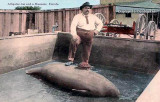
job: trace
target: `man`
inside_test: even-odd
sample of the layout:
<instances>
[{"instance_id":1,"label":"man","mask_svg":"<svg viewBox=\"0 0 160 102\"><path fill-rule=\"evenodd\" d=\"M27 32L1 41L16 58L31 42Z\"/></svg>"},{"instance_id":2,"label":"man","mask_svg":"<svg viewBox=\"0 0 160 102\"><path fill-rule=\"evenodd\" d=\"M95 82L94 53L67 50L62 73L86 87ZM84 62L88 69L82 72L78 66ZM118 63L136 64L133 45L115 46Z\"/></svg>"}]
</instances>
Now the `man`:
<instances>
[{"instance_id":1,"label":"man","mask_svg":"<svg viewBox=\"0 0 160 102\"><path fill-rule=\"evenodd\" d=\"M71 24L71 33L73 37L71 40L69 51L69 55L68 58L69 62L68 62L64 65L68 66L73 64L74 59L77 48L80 43L81 43L83 48L82 55L82 62L78 65L80 68L87 69L91 67L88 62L89 62L89 58L91 51L92 44L93 38L94 35L98 34L98 33L101 29L103 25L101 20L97 17L89 12L91 12L92 5L89 4L89 2L85 2L81 7L80 5L80 10L83 12L79 14L75 15Z\"/></svg>"}]
</instances>

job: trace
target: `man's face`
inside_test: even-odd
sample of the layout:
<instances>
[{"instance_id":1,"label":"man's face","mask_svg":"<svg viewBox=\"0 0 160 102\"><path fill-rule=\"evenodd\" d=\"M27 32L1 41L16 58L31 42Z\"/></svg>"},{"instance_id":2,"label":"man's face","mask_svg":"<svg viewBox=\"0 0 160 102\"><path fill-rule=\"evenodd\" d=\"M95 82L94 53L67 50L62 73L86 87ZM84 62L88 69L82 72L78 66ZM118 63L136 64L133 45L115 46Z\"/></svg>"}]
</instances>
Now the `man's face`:
<instances>
[{"instance_id":1,"label":"man's face","mask_svg":"<svg viewBox=\"0 0 160 102\"><path fill-rule=\"evenodd\" d=\"M82 10L82 12L84 15L88 15L90 12L90 7L89 6L85 6Z\"/></svg>"}]
</instances>

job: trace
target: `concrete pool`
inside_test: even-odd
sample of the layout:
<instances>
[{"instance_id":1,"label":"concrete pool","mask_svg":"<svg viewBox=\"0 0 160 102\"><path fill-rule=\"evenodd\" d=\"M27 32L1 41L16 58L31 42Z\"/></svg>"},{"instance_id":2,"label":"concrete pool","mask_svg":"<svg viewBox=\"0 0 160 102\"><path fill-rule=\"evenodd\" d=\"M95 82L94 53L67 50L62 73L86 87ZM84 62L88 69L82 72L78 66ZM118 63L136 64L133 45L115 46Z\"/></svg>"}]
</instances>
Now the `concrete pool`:
<instances>
[{"instance_id":1,"label":"concrete pool","mask_svg":"<svg viewBox=\"0 0 160 102\"><path fill-rule=\"evenodd\" d=\"M69 43L71 35L67 33L62 33L56 34L50 33L48 34L24 35L9 37L0 38L0 75L0 102L134 102L139 96L143 91L148 84L152 79L155 74L159 69L158 68L160 61L160 52L160 41L143 41L135 39L113 38L100 36L94 37L93 45L90 60L91 65L96 64L96 65L92 70L102 75L108 79L116 85L120 91L121 94L119 98L103 97L89 97L83 96L68 90L60 88L56 85L46 81L41 77L36 76L32 76L25 74L25 70L28 69L43 66L47 64L63 62L64 59L67 59ZM80 51L78 50L76 57L76 62L80 62ZM113 67L107 67L111 65ZM150 72L152 74L146 74Z\"/></svg>"},{"instance_id":2,"label":"concrete pool","mask_svg":"<svg viewBox=\"0 0 160 102\"><path fill-rule=\"evenodd\" d=\"M16 70L3 74L0 75L0 102L134 102L143 91L148 84L152 79L154 75L142 73L131 71L126 71L114 69L107 67L103 66L99 67L100 66L95 66L92 70L104 76L116 85L120 91L121 94L119 98L105 97L99 97L101 98L95 97L89 97L83 96L68 90L64 89L61 88L56 85L44 80L42 77L34 76L32 76L25 74L25 70L27 69L44 66L44 65L54 63L59 63L59 61L51 60L53 61L49 61L41 63L24 68Z\"/></svg>"}]
</instances>

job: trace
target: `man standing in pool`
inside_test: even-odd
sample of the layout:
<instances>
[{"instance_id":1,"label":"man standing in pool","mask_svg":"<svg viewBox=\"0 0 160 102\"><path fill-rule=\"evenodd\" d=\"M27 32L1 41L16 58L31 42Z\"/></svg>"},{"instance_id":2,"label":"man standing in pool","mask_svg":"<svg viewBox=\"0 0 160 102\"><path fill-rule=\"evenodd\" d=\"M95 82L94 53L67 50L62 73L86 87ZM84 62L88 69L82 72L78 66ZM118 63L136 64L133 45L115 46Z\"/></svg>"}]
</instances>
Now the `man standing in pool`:
<instances>
[{"instance_id":1,"label":"man standing in pool","mask_svg":"<svg viewBox=\"0 0 160 102\"><path fill-rule=\"evenodd\" d=\"M65 63L66 66L69 66L73 64L74 59L77 48L80 43L81 43L83 48L82 55L82 62L77 66L83 69L89 69L91 67L88 62L89 62L89 59L91 51L92 44L93 38L93 36L98 34L98 33L101 29L103 25L101 20L97 17L94 15L90 13L92 8L92 6L89 2L85 2L81 7L80 5L80 9L82 13L75 15L71 24L71 33L72 37L69 49L69 53L68 58L69 62Z\"/></svg>"}]
</instances>

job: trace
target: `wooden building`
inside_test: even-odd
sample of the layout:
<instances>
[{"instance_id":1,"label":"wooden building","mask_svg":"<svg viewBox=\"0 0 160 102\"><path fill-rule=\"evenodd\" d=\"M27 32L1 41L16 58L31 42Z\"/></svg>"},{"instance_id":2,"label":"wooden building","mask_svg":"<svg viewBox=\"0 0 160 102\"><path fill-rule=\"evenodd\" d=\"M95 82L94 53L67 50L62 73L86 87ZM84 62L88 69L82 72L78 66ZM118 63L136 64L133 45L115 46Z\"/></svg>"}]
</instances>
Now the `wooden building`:
<instances>
[{"instance_id":1,"label":"wooden building","mask_svg":"<svg viewBox=\"0 0 160 102\"><path fill-rule=\"evenodd\" d=\"M136 21L138 18L140 13L141 14L146 14L146 15L148 19L148 21L151 21L152 20L156 22L159 28L160 28L160 5L155 3L159 3L160 1L156 0L150 1L152 0L101 0L101 4L103 5L108 4L112 4L116 6L116 15L115 17L118 21L128 25L131 26L133 25L133 21Z\"/></svg>"},{"instance_id":2,"label":"wooden building","mask_svg":"<svg viewBox=\"0 0 160 102\"><path fill-rule=\"evenodd\" d=\"M100 4L102 5L111 4L121 3L128 2L136 2L147 1L151 1L149 0L100 0Z\"/></svg>"}]
</instances>

